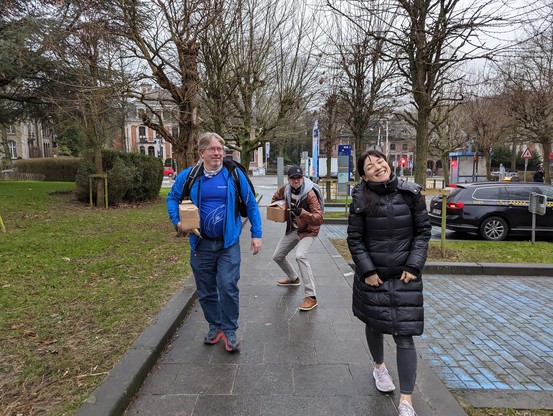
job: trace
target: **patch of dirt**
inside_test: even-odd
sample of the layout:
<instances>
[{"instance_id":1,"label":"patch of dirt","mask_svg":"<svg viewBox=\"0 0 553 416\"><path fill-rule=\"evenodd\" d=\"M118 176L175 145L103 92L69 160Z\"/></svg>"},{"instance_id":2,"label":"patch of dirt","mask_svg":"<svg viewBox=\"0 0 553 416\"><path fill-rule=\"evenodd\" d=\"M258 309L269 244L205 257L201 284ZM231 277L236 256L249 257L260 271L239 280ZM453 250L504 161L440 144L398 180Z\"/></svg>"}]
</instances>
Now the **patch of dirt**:
<instances>
[{"instance_id":1,"label":"patch of dirt","mask_svg":"<svg viewBox=\"0 0 553 416\"><path fill-rule=\"evenodd\" d=\"M460 257L458 253L452 250L446 248L444 251L444 255L442 255L442 251L440 246L434 245L429 245L427 261L461 261Z\"/></svg>"}]
</instances>

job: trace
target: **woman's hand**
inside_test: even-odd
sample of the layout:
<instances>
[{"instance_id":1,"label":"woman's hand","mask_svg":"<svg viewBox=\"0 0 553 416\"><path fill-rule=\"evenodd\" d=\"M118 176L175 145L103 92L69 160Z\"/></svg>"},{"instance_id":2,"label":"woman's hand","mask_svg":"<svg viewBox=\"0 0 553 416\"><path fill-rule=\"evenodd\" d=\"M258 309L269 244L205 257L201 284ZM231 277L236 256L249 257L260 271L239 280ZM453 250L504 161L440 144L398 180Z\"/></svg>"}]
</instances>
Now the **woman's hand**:
<instances>
[{"instance_id":1,"label":"woman's hand","mask_svg":"<svg viewBox=\"0 0 553 416\"><path fill-rule=\"evenodd\" d=\"M380 286L383 282L379 277L377 274L374 274L369 276L364 279L367 285L376 287Z\"/></svg>"},{"instance_id":2,"label":"woman's hand","mask_svg":"<svg viewBox=\"0 0 553 416\"><path fill-rule=\"evenodd\" d=\"M411 281L412 280L416 280L417 278L416 276L406 271L403 271L401 276L400 279L401 280L405 283L407 283Z\"/></svg>"}]
</instances>

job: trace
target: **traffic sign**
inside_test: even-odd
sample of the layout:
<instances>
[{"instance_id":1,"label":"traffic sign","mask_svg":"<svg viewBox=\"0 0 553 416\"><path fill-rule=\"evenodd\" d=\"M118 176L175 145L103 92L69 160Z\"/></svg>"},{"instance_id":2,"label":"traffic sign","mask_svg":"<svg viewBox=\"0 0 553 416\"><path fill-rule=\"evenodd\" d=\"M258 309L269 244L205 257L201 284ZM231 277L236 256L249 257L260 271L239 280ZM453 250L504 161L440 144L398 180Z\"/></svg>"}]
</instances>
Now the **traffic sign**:
<instances>
[{"instance_id":1,"label":"traffic sign","mask_svg":"<svg viewBox=\"0 0 553 416\"><path fill-rule=\"evenodd\" d=\"M529 159L533 157L531 153L529 148L527 147L523 152L521 156L521 158L525 159Z\"/></svg>"}]
</instances>

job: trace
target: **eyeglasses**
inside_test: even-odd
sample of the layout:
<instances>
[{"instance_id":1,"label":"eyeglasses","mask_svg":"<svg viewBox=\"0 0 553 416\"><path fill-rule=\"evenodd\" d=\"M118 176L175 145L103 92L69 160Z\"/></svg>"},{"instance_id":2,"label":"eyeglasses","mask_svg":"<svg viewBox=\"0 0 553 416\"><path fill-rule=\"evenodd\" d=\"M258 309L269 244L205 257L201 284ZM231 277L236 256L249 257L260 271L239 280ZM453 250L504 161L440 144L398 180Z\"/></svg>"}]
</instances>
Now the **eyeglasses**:
<instances>
[{"instance_id":1,"label":"eyeglasses","mask_svg":"<svg viewBox=\"0 0 553 416\"><path fill-rule=\"evenodd\" d=\"M205 151L210 153L214 153L218 152L223 153L224 151L225 150L221 147L208 147L210 148L206 148Z\"/></svg>"}]
</instances>

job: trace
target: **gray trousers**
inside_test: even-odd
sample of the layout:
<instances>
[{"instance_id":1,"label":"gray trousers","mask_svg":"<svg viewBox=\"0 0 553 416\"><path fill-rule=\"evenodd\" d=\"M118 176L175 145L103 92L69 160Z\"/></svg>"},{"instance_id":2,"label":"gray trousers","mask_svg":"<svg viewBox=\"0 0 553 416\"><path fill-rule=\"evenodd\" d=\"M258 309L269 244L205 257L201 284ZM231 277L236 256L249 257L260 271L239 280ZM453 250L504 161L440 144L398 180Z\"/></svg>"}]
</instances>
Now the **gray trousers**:
<instances>
[{"instance_id":1,"label":"gray trousers","mask_svg":"<svg viewBox=\"0 0 553 416\"><path fill-rule=\"evenodd\" d=\"M314 278L312 270L308 260L309 250L315 239L314 237L304 237L301 241L298 234L295 230L287 234L285 233L281 238L277 246L273 255L273 259L285 273L289 280L295 280L298 276L292 265L286 258L290 251L296 247L295 255L299 270L299 276L304 286L304 291L306 296L316 296Z\"/></svg>"}]
</instances>

